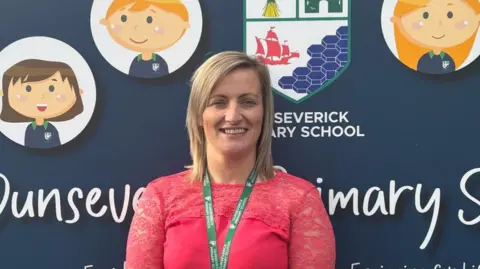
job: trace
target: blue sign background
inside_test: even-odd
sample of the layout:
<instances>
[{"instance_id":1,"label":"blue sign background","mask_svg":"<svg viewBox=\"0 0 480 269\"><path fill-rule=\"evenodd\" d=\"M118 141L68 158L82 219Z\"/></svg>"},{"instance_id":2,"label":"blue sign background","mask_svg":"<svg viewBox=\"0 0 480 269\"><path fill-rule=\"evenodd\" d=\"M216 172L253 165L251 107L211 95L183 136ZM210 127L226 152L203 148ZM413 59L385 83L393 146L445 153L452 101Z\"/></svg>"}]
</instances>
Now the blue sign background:
<instances>
[{"instance_id":1,"label":"blue sign background","mask_svg":"<svg viewBox=\"0 0 480 269\"><path fill-rule=\"evenodd\" d=\"M242 1L201 0L204 17L203 37L197 51L187 64L173 74L157 80L144 80L128 77L110 66L99 53L92 39L89 20L91 1L53 0L40 1L18 0L1 2L0 31L2 48L19 39L31 36L47 36L66 42L82 54L94 73L97 86L97 106L92 120L83 133L67 145L48 151L29 150L0 136L0 171L10 182L10 197L0 217L0 268L84 268L87 264L99 268L123 268L126 238L132 214L131 200L136 190L157 177L180 171L189 162L188 143L184 120L189 93L187 83L194 70L202 63L206 54L229 50L243 50ZM478 166L480 94L478 90L480 65L478 61L448 77L433 77L413 72L401 64L390 52L383 39L380 24L382 1L352 1L352 63L343 75L326 89L300 104L295 104L275 94L276 112L325 111L347 111L352 124L359 125L366 137L348 138L279 138L274 140L274 161L292 173L316 184L318 177L324 179L320 186L328 210L328 189L344 192L357 187L362 197L370 187L377 186L383 190L388 201L390 180L396 180L397 187L422 184L422 207L426 204L433 190L440 188L442 202L434 237L423 251L420 246L429 228L431 213L421 214L415 209L415 192L406 192L394 216L376 216L353 215L351 207L339 208L331 217L337 241L337 268L350 268L353 263L361 262L356 268L430 268L436 265L461 267L463 262L478 265L478 227L465 226L458 218L458 209L465 209L467 219L474 219L480 211L460 190L460 180L466 172ZM110 205L104 217L94 218L86 213L85 198L90 189L99 188L103 192L96 209L109 204L108 193L112 187L115 191L115 202L118 214L122 207L125 184L131 186L127 217L119 224L111 216ZM48 194L52 189L59 189L64 221L56 220L54 205L47 206L46 217L38 218L38 192L41 188ZM21 207L29 191L34 191L35 217L17 219L11 215L11 192L18 192ZM67 202L68 191L76 187L83 189L84 199L73 198L80 211L80 220L72 225L64 222L74 216ZM480 197L480 190L471 177L467 187L471 195ZM0 181L0 194L5 191Z\"/></svg>"}]
</instances>

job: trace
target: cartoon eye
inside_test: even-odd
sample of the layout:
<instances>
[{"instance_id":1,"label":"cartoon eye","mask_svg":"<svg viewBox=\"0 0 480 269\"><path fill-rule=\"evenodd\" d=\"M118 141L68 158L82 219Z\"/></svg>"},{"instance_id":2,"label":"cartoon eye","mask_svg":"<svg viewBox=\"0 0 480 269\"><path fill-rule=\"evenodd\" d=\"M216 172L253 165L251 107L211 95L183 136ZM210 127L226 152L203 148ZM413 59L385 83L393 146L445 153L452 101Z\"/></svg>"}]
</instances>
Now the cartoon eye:
<instances>
[{"instance_id":1,"label":"cartoon eye","mask_svg":"<svg viewBox=\"0 0 480 269\"><path fill-rule=\"evenodd\" d=\"M147 22L147 23L151 24L153 20L154 19L150 16L148 16L146 20Z\"/></svg>"},{"instance_id":2,"label":"cartoon eye","mask_svg":"<svg viewBox=\"0 0 480 269\"><path fill-rule=\"evenodd\" d=\"M121 17L121 21L124 22L128 21L127 20L127 16L126 15L122 15Z\"/></svg>"},{"instance_id":3,"label":"cartoon eye","mask_svg":"<svg viewBox=\"0 0 480 269\"><path fill-rule=\"evenodd\" d=\"M447 14L448 19L449 18L452 18L453 16L453 12L449 11Z\"/></svg>"},{"instance_id":4,"label":"cartoon eye","mask_svg":"<svg viewBox=\"0 0 480 269\"><path fill-rule=\"evenodd\" d=\"M49 91L52 92L55 90L55 87L52 85L49 86Z\"/></svg>"},{"instance_id":5,"label":"cartoon eye","mask_svg":"<svg viewBox=\"0 0 480 269\"><path fill-rule=\"evenodd\" d=\"M428 12L424 12L423 14L423 18L426 19L428 19L429 15L429 13Z\"/></svg>"},{"instance_id":6,"label":"cartoon eye","mask_svg":"<svg viewBox=\"0 0 480 269\"><path fill-rule=\"evenodd\" d=\"M31 92L31 87L32 86L28 85L27 84L26 89L27 92Z\"/></svg>"}]
</instances>

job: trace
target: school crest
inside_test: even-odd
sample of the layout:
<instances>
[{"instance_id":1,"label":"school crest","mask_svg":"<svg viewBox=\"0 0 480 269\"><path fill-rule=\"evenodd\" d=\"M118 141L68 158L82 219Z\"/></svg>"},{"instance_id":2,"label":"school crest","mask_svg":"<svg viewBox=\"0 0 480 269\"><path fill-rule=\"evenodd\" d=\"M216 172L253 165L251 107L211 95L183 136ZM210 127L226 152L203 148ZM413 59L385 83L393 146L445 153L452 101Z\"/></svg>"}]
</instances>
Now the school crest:
<instances>
[{"instance_id":1,"label":"school crest","mask_svg":"<svg viewBox=\"0 0 480 269\"><path fill-rule=\"evenodd\" d=\"M268 66L270 71L273 91L296 103L300 103L324 89L340 77L348 67L351 61L350 38L350 0L244 0L244 50L247 54L256 56Z\"/></svg>"},{"instance_id":2,"label":"school crest","mask_svg":"<svg viewBox=\"0 0 480 269\"><path fill-rule=\"evenodd\" d=\"M442 67L445 69L447 69L449 67L450 63L449 61L443 61L442 63Z\"/></svg>"},{"instance_id":3,"label":"school crest","mask_svg":"<svg viewBox=\"0 0 480 269\"><path fill-rule=\"evenodd\" d=\"M45 140L51 140L52 137L52 133L50 132L45 132L44 135Z\"/></svg>"}]
</instances>

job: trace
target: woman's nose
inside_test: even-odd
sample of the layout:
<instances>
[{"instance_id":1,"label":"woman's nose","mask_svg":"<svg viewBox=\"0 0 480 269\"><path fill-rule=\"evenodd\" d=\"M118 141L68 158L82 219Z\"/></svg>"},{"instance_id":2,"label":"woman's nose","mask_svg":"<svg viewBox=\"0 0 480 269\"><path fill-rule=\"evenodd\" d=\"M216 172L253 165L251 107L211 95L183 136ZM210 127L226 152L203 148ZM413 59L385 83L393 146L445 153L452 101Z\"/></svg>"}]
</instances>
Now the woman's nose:
<instances>
[{"instance_id":1,"label":"woman's nose","mask_svg":"<svg viewBox=\"0 0 480 269\"><path fill-rule=\"evenodd\" d=\"M229 122L236 122L240 120L241 120L241 115L240 113L237 105L230 105L226 110L225 116L225 120Z\"/></svg>"}]
</instances>

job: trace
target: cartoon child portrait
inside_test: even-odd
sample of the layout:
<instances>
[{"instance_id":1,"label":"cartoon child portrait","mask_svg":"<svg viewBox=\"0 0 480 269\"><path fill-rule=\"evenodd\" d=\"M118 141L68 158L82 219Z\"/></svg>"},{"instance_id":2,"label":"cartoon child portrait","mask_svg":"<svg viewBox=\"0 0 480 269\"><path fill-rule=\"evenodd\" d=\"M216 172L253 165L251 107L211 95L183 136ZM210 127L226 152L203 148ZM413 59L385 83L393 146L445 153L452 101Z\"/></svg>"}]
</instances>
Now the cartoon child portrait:
<instances>
[{"instance_id":1,"label":"cartoon child portrait","mask_svg":"<svg viewBox=\"0 0 480 269\"><path fill-rule=\"evenodd\" d=\"M389 19L393 26L395 46L400 61L411 69L424 73L433 74L446 74L459 70L465 63L469 56L478 56L478 50L474 47L480 22L480 2L476 0L394 0L397 2Z\"/></svg>"},{"instance_id":2,"label":"cartoon child portrait","mask_svg":"<svg viewBox=\"0 0 480 269\"><path fill-rule=\"evenodd\" d=\"M84 108L82 98L83 91L79 86L76 75L68 64L61 62L50 61L34 59L28 59L16 63L4 72L0 94L3 95L2 102L2 110L0 114L0 120L11 123L25 122L29 123L25 131L25 138L24 145L31 148L52 148L61 145L61 135L52 122L62 122L71 120L83 112Z\"/></svg>"},{"instance_id":3,"label":"cartoon child portrait","mask_svg":"<svg viewBox=\"0 0 480 269\"><path fill-rule=\"evenodd\" d=\"M166 59L159 54L172 49L185 39L190 47L196 48L200 35L195 33L187 35L194 24L198 24L195 20L201 19L200 9L198 3L189 8L180 0L112 0L100 18L94 23L94 14L99 13L100 3L92 8L92 29L96 27L93 23L102 26L107 36L117 45L127 51L136 53L133 57L129 56L129 64L127 74L131 76L146 78L158 78L172 73L187 60L181 57ZM192 54L193 50L179 48L175 55ZM100 38L93 29L97 46L102 46ZM124 52L114 57L127 57ZM110 52L105 49L101 51L104 56ZM197 32L200 25L192 30ZM180 63L173 63L179 61L184 61Z\"/></svg>"}]
</instances>

